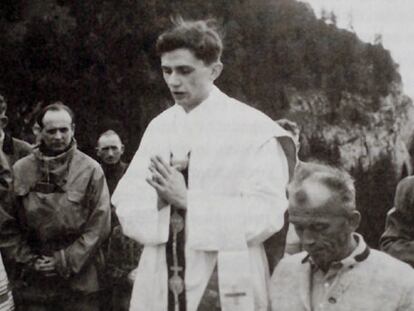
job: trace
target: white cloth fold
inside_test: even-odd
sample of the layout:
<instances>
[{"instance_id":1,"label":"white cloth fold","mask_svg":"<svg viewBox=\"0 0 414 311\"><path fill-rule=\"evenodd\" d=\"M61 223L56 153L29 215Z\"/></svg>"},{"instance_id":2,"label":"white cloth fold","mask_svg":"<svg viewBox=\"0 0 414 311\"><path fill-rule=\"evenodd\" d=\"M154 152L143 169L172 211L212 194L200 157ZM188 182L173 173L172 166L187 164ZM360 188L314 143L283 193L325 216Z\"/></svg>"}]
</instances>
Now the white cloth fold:
<instances>
[{"instance_id":1,"label":"white cloth fold","mask_svg":"<svg viewBox=\"0 0 414 311\"><path fill-rule=\"evenodd\" d=\"M131 310L154 310L165 311L167 302L167 270L165 256L165 244L168 239L170 207L157 209L158 202L156 191L145 182L151 156L158 155L167 160L173 155L174 160L180 160L190 153L188 183L186 227L186 272L185 277L187 304L187 310L192 311L196 310L212 272L217 263L222 310L267 310L268 304L267 292L268 270L262 244L264 240L282 228L287 202L285 191L289 176L289 165L294 162L295 155L290 155L294 161L287 161L283 147L276 138L289 136L269 118L256 110L229 97L214 87L208 98L188 114L178 104L162 113L150 123L143 137L139 148L126 173L119 183L112 200L125 234L143 244L145 248L140 261L131 301ZM233 296L231 290L240 294L238 299L224 298ZM289 139L283 141L295 144Z\"/></svg>"}]
</instances>

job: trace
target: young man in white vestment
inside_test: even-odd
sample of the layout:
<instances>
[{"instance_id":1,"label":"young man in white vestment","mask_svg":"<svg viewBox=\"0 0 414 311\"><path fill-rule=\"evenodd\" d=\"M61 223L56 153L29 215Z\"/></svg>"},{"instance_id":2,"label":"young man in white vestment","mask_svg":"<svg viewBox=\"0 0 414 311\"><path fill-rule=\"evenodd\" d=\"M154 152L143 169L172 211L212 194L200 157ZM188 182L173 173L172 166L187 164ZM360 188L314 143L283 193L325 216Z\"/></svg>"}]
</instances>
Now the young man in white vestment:
<instances>
[{"instance_id":1,"label":"young man in white vestment","mask_svg":"<svg viewBox=\"0 0 414 311\"><path fill-rule=\"evenodd\" d=\"M160 56L163 76L176 104L152 120L145 132L139 147L126 173L119 183L112 199L124 233L144 245L134 285L130 310L161 311L231 310L238 311L269 310L268 293L269 269L262 242L283 228L285 212L287 208L286 186L295 163L295 147L288 134L264 114L226 95L213 84L224 68L221 62L222 42L216 30L206 21L180 21L157 39L157 51Z\"/></svg>"}]
</instances>

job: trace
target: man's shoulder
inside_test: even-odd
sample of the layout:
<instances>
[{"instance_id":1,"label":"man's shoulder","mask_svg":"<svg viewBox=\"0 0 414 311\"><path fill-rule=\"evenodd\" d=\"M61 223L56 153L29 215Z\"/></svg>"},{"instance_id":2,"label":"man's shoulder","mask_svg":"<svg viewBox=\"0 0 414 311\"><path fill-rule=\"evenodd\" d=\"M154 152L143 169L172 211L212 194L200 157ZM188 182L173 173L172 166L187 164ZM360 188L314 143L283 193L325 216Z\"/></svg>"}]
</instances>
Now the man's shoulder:
<instances>
[{"instance_id":1,"label":"man's shoulder","mask_svg":"<svg viewBox=\"0 0 414 311\"><path fill-rule=\"evenodd\" d=\"M411 278L414 285L414 270L411 266L404 262L384 252L374 249L369 250L371 253L369 257L367 262L368 266L374 267L375 266L379 267L385 271L383 272L388 272L390 276L394 276L399 279L403 277L403 276L407 276Z\"/></svg>"},{"instance_id":2,"label":"man's shoulder","mask_svg":"<svg viewBox=\"0 0 414 311\"><path fill-rule=\"evenodd\" d=\"M175 105L170 107L163 111L152 119L149 123L146 128L146 132L147 134L151 133L152 134L162 132L160 133L164 133L165 129L169 127L174 118L174 115L178 108L177 105Z\"/></svg>"},{"instance_id":3,"label":"man's shoulder","mask_svg":"<svg viewBox=\"0 0 414 311\"><path fill-rule=\"evenodd\" d=\"M33 147L27 142L23 140L13 137L12 136L12 141L14 145L14 147L26 152L29 153L32 151Z\"/></svg>"},{"instance_id":4,"label":"man's shoulder","mask_svg":"<svg viewBox=\"0 0 414 311\"><path fill-rule=\"evenodd\" d=\"M35 161L36 163L35 156L32 154L28 154L28 155L21 158L14 163L13 168L13 172L14 174L18 174L20 172L24 172L30 170L32 170L34 167Z\"/></svg>"},{"instance_id":5,"label":"man's shoulder","mask_svg":"<svg viewBox=\"0 0 414 311\"><path fill-rule=\"evenodd\" d=\"M362 263L360 271L361 275L364 279L371 279L373 282L392 285L395 289L404 290L412 288L414 289L414 269L409 265L399 260L384 252L373 249L371 249L368 258Z\"/></svg>"},{"instance_id":6,"label":"man's shoulder","mask_svg":"<svg viewBox=\"0 0 414 311\"><path fill-rule=\"evenodd\" d=\"M13 178L14 192L19 195L22 195L28 192L32 185L34 185L38 177L38 166L35 156L32 154L24 157L15 162L13 166Z\"/></svg>"},{"instance_id":7,"label":"man's shoulder","mask_svg":"<svg viewBox=\"0 0 414 311\"><path fill-rule=\"evenodd\" d=\"M77 167L79 163L82 166L91 168L96 169L96 168L101 169L101 165L94 159L88 155L78 149L74 152L74 156L73 161L76 161L76 165Z\"/></svg>"},{"instance_id":8,"label":"man's shoulder","mask_svg":"<svg viewBox=\"0 0 414 311\"><path fill-rule=\"evenodd\" d=\"M298 253L290 255L286 255L282 258L281 263L283 262L284 263L288 265L302 264L307 261L308 256L309 256L307 252L303 251Z\"/></svg>"},{"instance_id":9,"label":"man's shoulder","mask_svg":"<svg viewBox=\"0 0 414 311\"><path fill-rule=\"evenodd\" d=\"M305 252L301 252L296 254L290 255L286 255L281 259L276 268L280 271L280 270L284 270L292 272L294 271L298 271L298 267L302 267L304 265L308 264L307 261L308 254Z\"/></svg>"},{"instance_id":10,"label":"man's shoulder","mask_svg":"<svg viewBox=\"0 0 414 311\"><path fill-rule=\"evenodd\" d=\"M35 158L33 154L30 154L16 161L13 166L13 173L16 174L19 170L23 170L23 171L28 167L32 167L35 161Z\"/></svg>"},{"instance_id":11,"label":"man's shoulder","mask_svg":"<svg viewBox=\"0 0 414 311\"><path fill-rule=\"evenodd\" d=\"M261 111L253 107L234 98L228 97L228 110L227 116L232 119L232 125L237 121L241 127L245 127L254 128L254 131L257 132L261 131L265 133L270 133L274 136L278 137L282 137L286 136L290 138L292 136L289 134L273 120L267 115Z\"/></svg>"},{"instance_id":12,"label":"man's shoulder","mask_svg":"<svg viewBox=\"0 0 414 311\"><path fill-rule=\"evenodd\" d=\"M272 282L276 284L276 283L280 286L288 284L289 287L293 286L297 281L301 279L300 276L308 272L309 263L305 261L308 255L306 252L302 252L292 255L288 255L282 258L276 267L273 273L272 278Z\"/></svg>"},{"instance_id":13,"label":"man's shoulder","mask_svg":"<svg viewBox=\"0 0 414 311\"><path fill-rule=\"evenodd\" d=\"M169 120L173 117L174 113L178 108L177 105L174 105L169 107L160 113L156 116L150 121L149 126L152 125L165 122Z\"/></svg>"},{"instance_id":14,"label":"man's shoulder","mask_svg":"<svg viewBox=\"0 0 414 311\"><path fill-rule=\"evenodd\" d=\"M235 114L242 120L246 119L253 120L259 122L265 122L272 123L273 125L274 122L269 116L254 107L247 104L234 98L227 96L227 101L229 109Z\"/></svg>"},{"instance_id":15,"label":"man's shoulder","mask_svg":"<svg viewBox=\"0 0 414 311\"><path fill-rule=\"evenodd\" d=\"M399 181L398 186L396 187L400 187L404 185L406 187L414 188L414 176L408 176Z\"/></svg>"}]
</instances>

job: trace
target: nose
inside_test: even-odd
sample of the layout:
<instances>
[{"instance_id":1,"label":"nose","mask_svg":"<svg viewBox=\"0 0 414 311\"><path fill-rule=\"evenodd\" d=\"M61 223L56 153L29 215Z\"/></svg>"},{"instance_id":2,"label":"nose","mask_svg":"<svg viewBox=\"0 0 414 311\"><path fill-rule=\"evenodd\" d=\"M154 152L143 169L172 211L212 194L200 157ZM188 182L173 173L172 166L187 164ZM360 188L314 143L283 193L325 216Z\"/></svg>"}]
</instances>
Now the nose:
<instances>
[{"instance_id":1,"label":"nose","mask_svg":"<svg viewBox=\"0 0 414 311\"><path fill-rule=\"evenodd\" d=\"M108 152L108 156L113 156L114 152L112 149L109 149Z\"/></svg>"},{"instance_id":2,"label":"nose","mask_svg":"<svg viewBox=\"0 0 414 311\"><path fill-rule=\"evenodd\" d=\"M167 84L171 87L176 87L180 86L181 82L181 80L177 73L173 71L167 78Z\"/></svg>"},{"instance_id":3,"label":"nose","mask_svg":"<svg viewBox=\"0 0 414 311\"><path fill-rule=\"evenodd\" d=\"M316 240L314 233L313 233L309 230L308 229L304 229L302 235L302 244L307 246L311 246L311 245L315 244Z\"/></svg>"},{"instance_id":4,"label":"nose","mask_svg":"<svg viewBox=\"0 0 414 311\"><path fill-rule=\"evenodd\" d=\"M55 135L55 139L59 140L62 139L62 133L60 131L56 131Z\"/></svg>"}]
</instances>

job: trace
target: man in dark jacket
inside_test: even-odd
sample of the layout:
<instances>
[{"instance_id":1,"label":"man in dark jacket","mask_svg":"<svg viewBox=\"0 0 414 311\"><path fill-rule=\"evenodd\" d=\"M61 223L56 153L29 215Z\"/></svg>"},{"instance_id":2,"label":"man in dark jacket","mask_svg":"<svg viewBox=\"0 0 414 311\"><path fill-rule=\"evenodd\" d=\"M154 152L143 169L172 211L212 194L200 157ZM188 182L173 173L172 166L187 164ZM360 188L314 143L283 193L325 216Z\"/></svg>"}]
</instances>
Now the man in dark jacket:
<instances>
[{"instance_id":1,"label":"man in dark jacket","mask_svg":"<svg viewBox=\"0 0 414 311\"><path fill-rule=\"evenodd\" d=\"M380 241L380 246L382 250L414 267L414 176L408 176L400 181L397 187L394 201L395 203L393 208L389 211L387 215L385 232L383 234Z\"/></svg>"},{"instance_id":2,"label":"man in dark jacket","mask_svg":"<svg viewBox=\"0 0 414 311\"><path fill-rule=\"evenodd\" d=\"M30 154L32 149L31 145L24 141L13 137L8 133L4 131L8 123L8 117L6 116L7 108L7 104L3 96L0 94L0 142L1 148L5 155L8 161L10 166L12 166L18 160Z\"/></svg>"},{"instance_id":3,"label":"man in dark jacket","mask_svg":"<svg viewBox=\"0 0 414 311\"><path fill-rule=\"evenodd\" d=\"M128 311L133 281L133 270L137 267L142 247L135 241L124 236L117 220L114 210L112 213L112 220L113 230L109 241L107 257L107 271L109 279L107 283L110 287L112 293L111 297L112 311ZM100 135L98 141L96 150L107 181L111 196L119 181L129 166L120 159L124 151L124 146L118 134L112 130L108 130ZM110 297L104 297L105 301Z\"/></svg>"},{"instance_id":4,"label":"man in dark jacket","mask_svg":"<svg viewBox=\"0 0 414 311\"><path fill-rule=\"evenodd\" d=\"M19 310L63 310L92 311L99 310L97 296L100 286L99 278L103 262L100 250L101 243L108 237L110 229L110 198L103 171L98 163L77 149L76 142L73 138L74 134L74 117L72 111L61 103L55 103L44 108L38 119L41 130L41 144L33 150L32 154L16 162L14 166L14 187L15 203L12 208L1 207L3 216L0 220L0 232L7 245L4 249L6 255L20 265L22 285L14 290Z\"/></svg>"},{"instance_id":5,"label":"man in dark jacket","mask_svg":"<svg viewBox=\"0 0 414 311\"><path fill-rule=\"evenodd\" d=\"M100 135L98 141L96 150L101 163L102 167L104 171L111 196L118 182L125 172L128 166L128 165L121 160L121 158L124 152L124 146L119 136L116 132L112 130L108 130Z\"/></svg>"}]
</instances>

